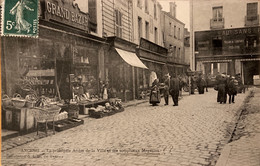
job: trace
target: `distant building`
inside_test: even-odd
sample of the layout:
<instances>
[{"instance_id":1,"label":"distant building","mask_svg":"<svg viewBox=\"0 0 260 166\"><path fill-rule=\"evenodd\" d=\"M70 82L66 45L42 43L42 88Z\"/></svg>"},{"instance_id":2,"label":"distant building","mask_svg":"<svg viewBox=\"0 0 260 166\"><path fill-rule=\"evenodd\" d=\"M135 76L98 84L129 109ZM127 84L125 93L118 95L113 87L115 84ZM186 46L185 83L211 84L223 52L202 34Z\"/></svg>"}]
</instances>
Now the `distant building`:
<instances>
[{"instance_id":1,"label":"distant building","mask_svg":"<svg viewBox=\"0 0 260 166\"><path fill-rule=\"evenodd\" d=\"M193 29L195 33L195 51L196 69L204 72L213 74L222 73L226 73L230 75L234 75L241 74L245 84L253 84L253 75L260 75L260 47L259 43L260 37L259 15L260 9L260 5L258 0L213 0L209 1L203 0L197 0L193 2Z\"/></svg>"},{"instance_id":2,"label":"distant building","mask_svg":"<svg viewBox=\"0 0 260 166\"><path fill-rule=\"evenodd\" d=\"M162 32L160 22L161 24L160 20L162 8L158 1L156 0L134 0L133 3L133 10L134 8L133 17L133 21L134 39L134 43L138 44L139 46L140 42L140 39L143 38L149 41L161 46L163 45L162 38Z\"/></svg>"},{"instance_id":3,"label":"distant building","mask_svg":"<svg viewBox=\"0 0 260 166\"><path fill-rule=\"evenodd\" d=\"M170 12L167 12L163 11L161 15L161 23L163 35L163 39L164 47L168 49L167 65L170 72L179 74L185 72L187 67L189 65L185 63L185 59L184 54L185 56L184 41L184 28L185 24L176 18L176 4L172 2L170 2Z\"/></svg>"}]
</instances>

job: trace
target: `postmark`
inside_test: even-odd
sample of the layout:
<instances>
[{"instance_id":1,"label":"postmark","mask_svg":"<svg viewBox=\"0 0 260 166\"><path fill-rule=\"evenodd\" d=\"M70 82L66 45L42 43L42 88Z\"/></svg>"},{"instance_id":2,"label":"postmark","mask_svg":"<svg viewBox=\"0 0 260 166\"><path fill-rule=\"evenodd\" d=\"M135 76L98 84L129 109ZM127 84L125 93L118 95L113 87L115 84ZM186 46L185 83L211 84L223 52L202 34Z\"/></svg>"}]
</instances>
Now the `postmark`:
<instances>
[{"instance_id":1,"label":"postmark","mask_svg":"<svg viewBox=\"0 0 260 166\"><path fill-rule=\"evenodd\" d=\"M38 15L38 9L39 5L38 0L5 0L3 5L4 7L2 11L2 26L1 35L4 36L8 36L27 37L38 37L38 26L39 22Z\"/></svg>"}]
</instances>

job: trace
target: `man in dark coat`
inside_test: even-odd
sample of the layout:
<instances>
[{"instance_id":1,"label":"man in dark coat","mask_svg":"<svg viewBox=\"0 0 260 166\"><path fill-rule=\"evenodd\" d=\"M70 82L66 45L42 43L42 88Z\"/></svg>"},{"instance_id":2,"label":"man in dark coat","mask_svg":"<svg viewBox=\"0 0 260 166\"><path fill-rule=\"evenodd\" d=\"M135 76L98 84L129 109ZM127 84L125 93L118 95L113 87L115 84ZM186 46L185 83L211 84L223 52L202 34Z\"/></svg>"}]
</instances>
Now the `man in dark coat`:
<instances>
[{"instance_id":1,"label":"man in dark coat","mask_svg":"<svg viewBox=\"0 0 260 166\"><path fill-rule=\"evenodd\" d=\"M176 76L176 74L174 74L170 81L170 94L172 97L174 104L173 106L178 106L178 102L179 90L179 80Z\"/></svg>"},{"instance_id":2,"label":"man in dark coat","mask_svg":"<svg viewBox=\"0 0 260 166\"><path fill-rule=\"evenodd\" d=\"M229 104L230 104L232 103L230 102L235 103L234 100L235 100L235 96L237 93L236 85L234 84L236 84L235 81L235 77L232 76L228 81L227 85L228 89L227 87L228 92L227 92L229 96Z\"/></svg>"},{"instance_id":3,"label":"man in dark coat","mask_svg":"<svg viewBox=\"0 0 260 166\"><path fill-rule=\"evenodd\" d=\"M165 83L164 88L164 95L165 105L168 105L169 98L168 100L169 96L169 91L170 81L170 77L169 73L165 75L165 78L164 85Z\"/></svg>"},{"instance_id":4,"label":"man in dark coat","mask_svg":"<svg viewBox=\"0 0 260 166\"><path fill-rule=\"evenodd\" d=\"M204 90L205 82L202 77L202 74L199 74L199 76L197 80L197 82L198 90L199 94L204 94Z\"/></svg>"}]
</instances>

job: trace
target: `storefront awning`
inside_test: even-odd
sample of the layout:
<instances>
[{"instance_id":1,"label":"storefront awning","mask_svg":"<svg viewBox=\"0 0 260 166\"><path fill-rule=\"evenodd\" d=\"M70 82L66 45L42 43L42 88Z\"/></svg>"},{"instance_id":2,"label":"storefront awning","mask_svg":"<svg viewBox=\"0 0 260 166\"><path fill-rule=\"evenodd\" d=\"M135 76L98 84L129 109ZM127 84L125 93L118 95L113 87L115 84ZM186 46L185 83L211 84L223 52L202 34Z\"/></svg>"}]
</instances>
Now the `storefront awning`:
<instances>
[{"instance_id":1,"label":"storefront awning","mask_svg":"<svg viewBox=\"0 0 260 166\"><path fill-rule=\"evenodd\" d=\"M125 62L132 66L136 67L145 68L143 69L148 69L137 56L136 54L131 52L125 51L121 49L115 48L118 53L122 58Z\"/></svg>"}]
</instances>

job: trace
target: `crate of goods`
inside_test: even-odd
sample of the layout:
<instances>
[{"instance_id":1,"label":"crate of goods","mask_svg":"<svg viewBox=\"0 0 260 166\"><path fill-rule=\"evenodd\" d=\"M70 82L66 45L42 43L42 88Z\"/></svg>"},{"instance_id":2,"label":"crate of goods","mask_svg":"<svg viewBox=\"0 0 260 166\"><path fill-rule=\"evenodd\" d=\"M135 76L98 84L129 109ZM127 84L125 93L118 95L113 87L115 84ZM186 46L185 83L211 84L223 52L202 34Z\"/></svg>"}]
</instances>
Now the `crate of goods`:
<instances>
[{"instance_id":1,"label":"crate of goods","mask_svg":"<svg viewBox=\"0 0 260 166\"><path fill-rule=\"evenodd\" d=\"M82 124L84 124L84 120L76 118L68 118L70 119L66 119L60 120L55 122L54 127L55 125L55 131L59 131L58 132L62 131L78 126ZM49 122L48 125L49 128L53 128L53 123Z\"/></svg>"}]
</instances>

